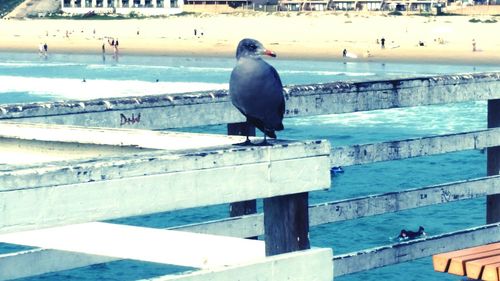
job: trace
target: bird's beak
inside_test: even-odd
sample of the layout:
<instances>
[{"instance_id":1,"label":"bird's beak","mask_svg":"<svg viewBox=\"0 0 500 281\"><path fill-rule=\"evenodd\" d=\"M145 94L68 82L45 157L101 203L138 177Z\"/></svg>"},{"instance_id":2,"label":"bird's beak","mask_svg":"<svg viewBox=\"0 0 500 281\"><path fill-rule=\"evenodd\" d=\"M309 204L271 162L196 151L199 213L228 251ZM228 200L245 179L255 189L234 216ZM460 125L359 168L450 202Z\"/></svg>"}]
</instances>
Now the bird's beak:
<instances>
[{"instance_id":1,"label":"bird's beak","mask_svg":"<svg viewBox=\"0 0 500 281\"><path fill-rule=\"evenodd\" d=\"M261 53L264 55L270 56L272 57L276 57L276 53L270 50L266 49Z\"/></svg>"}]
</instances>

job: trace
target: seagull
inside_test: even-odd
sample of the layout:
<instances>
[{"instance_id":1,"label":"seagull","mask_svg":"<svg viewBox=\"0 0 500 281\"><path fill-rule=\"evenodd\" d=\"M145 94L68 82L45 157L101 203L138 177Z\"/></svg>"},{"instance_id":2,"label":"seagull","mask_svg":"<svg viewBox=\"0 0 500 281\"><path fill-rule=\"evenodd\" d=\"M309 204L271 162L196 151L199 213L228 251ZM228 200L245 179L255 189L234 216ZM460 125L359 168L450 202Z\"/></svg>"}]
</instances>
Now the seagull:
<instances>
[{"instance_id":1,"label":"seagull","mask_svg":"<svg viewBox=\"0 0 500 281\"><path fill-rule=\"evenodd\" d=\"M246 38L240 41L237 48L236 55L237 63L231 74L229 86L229 93L232 103L246 118L248 123L256 127L264 133L264 140L258 145L269 145L265 137L276 138L275 131L279 131L284 129L282 122L285 110L285 102L282 83L278 73L273 66L270 65L261 58L261 55L276 57L275 53L266 49L258 40ZM247 133L246 140L242 145L252 145Z\"/></svg>"}]
</instances>

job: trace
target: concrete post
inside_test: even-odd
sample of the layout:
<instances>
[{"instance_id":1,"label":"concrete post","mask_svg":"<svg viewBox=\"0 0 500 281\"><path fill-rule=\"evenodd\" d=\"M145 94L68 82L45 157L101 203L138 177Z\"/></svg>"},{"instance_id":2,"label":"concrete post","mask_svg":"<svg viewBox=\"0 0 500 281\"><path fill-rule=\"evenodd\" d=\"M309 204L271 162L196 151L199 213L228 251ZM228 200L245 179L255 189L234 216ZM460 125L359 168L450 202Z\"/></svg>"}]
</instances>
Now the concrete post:
<instances>
[{"instance_id":1,"label":"concrete post","mask_svg":"<svg viewBox=\"0 0 500 281\"><path fill-rule=\"evenodd\" d=\"M157 6L157 0L152 0L152 4L155 9Z\"/></svg>"},{"instance_id":2,"label":"concrete post","mask_svg":"<svg viewBox=\"0 0 500 281\"><path fill-rule=\"evenodd\" d=\"M92 0L91 3L91 7L94 8L97 6L97 0Z\"/></svg>"},{"instance_id":3,"label":"concrete post","mask_svg":"<svg viewBox=\"0 0 500 281\"><path fill-rule=\"evenodd\" d=\"M230 204L230 208L229 212L231 217L253 214L257 213L257 207L256 200L250 200L246 201L236 202ZM227 125L227 135L236 135L245 136L247 135L252 136L256 136L256 131L255 127L251 125L246 122L240 123L232 123Z\"/></svg>"},{"instance_id":4,"label":"concrete post","mask_svg":"<svg viewBox=\"0 0 500 281\"><path fill-rule=\"evenodd\" d=\"M487 196L487 202L486 221L488 224L498 222L500 221L500 194L495 194ZM489 176L496 175L500 174L500 146L487 148L487 175ZM488 100L488 128L500 127L500 99L496 99L494 100Z\"/></svg>"},{"instance_id":5,"label":"concrete post","mask_svg":"<svg viewBox=\"0 0 500 281\"><path fill-rule=\"evenodd\" d=\"M140 0L140 6L143 7L145 6L145 0Z\"/></svg>"},{"instance_id":6,"label":"concrete post","mask_svg":"<svg viewBox=\"0 0 500 281\"><path fill-rule=\"evenodd\" d=\"M279 196L264 199L264 220L266 256L278 255L279 254L308 249L310 248L309 235L308 192Z\"/></svg>"}]
</instances>

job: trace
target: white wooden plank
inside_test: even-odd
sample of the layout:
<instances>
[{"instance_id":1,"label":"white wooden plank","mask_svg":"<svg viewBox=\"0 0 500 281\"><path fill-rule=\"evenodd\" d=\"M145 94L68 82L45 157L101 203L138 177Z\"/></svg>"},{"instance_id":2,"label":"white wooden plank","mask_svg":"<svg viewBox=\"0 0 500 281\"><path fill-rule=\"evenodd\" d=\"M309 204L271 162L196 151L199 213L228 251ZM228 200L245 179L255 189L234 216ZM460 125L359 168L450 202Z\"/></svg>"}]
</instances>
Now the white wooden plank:
<instances>
[{"instance_id":1,"label":"white wooden plank","mask_svg":"<svg viewBox=\"0 0 500 281\"><path fill-rule=\"evenodd\" d=\"M214 281L257 281L279 281L283 280L292 281L329 281L333 280L333 274L332 249L310 249L312 250L300 251L278 255L255 261L227 267L223 268L214 268L176 275L168 275L146 280L153 281L205 281L209 280Z\"/></svg>"},{"instance_id":2,"label":"white wooden plank","mask_svg":"<svg viewBox=\"0 0 500 281\"><path fill-rule=\"evenodd\" d=\"M121 225L98 222L88 223L5 234L0 235L0 242L31 246L117 258L128 259L200 268L206 268L231 265L248 262L265 257L265 246L263 241L178 231Z\"/></svg>"},{"instance_id":3,"label":"white wooden plank","mask_svg":"<svg viewBox=\"0 0 500 281\"><path fill-rule=\"evenodd\" d=\"M11 190L0 192L0 206L4 207L0 215L0 233L10 232L66 224L101 220L195 207L234 202L258 198L262 198L330 188L329 157L323 156L281 161L271 161L260 163L162 174L113 180L104 180L79 184Z\"/></svg>"},{"instance_id":4,"label":"white wooden plank","mask_svg":"<svg viewBox=\"0 0 500 281\"><path fill-rule=\"evenodd\" d=\"M172 151L178 151L192 149L202 149L211 147L226 146L245 141L245 137L237 136L230 136L210 134L172 132L130 129L115 129L84 127L61 125L2 122L0 124L0 138L27 140L37 140L47 142L56 142L86 144L117 146L127 146L139 148L161 149Z\"/></svg>"},{"instance_id":5,"label":"white wooden plank","mask_svg":"<svg viewBox=\"0 0 500 281\"><path fill-rule=\"evenodd\" d=\"M36 248L36 249L4 254L0 254L0 280L8 280L29 277L47 273L83 267L94 264L109 262L116 260L116 258L105 257L101 256L88 255L79 253Z\"/></svg>"},{"instance_id":6,"label":"white wooden plank","mask_svg":"<svg viewBox=\"0 0 500 281\"><path fill-rule=\"evenodd\" d=\"M310 207L310 221L311 225L316 225L359 218L410 209L462 200L472 199L492 194L496 194L500 192L500 176L492 176L490 177L480 178L437 185L422 188L410 189L382 194L376 194L360 197L318 204Z\"/></svg>"},{"instance_id":7,"label":"white wooden plank","mask_svg":"<svg viewBox=\"0 0 500 281\"><path fill-rule=\"evenodd\" d=\"M379 143L354 145L341 147L333 147L331 153L331 160L332 166L346 166L372 163L382 161L397 160L415 157L433 155L465 150L479 149L496 146L500 145L500 128L493 128L491 129L478 131L444 135L419 138L414 139L400 140Z\"/></svg>"},{"instance_id":8,"label":"white wooden plank","mask_svg":"<svg viewBox=\"0 0 500 281\"><path fill-rule=\"evenodd\" d=\"M77 183L94 182L131 177L153 175L193 170L199 170L259 163L269 163L274 161L304 158L329 155L330 147L328 141L275 141L272 146L261 147L257 146L227 146L210 149L197 150L189 150L178 152L171 152L160 150L122 154L115 156L84 159L47 164L23 165L22 167L9 165L0 165L0 190L14 190L46 186L64 185Z\"/></svg>"},{"instance_id":9,"label":"white wooden plank","mask_svg":"<svg viewBox=\"0 0 500 281\"><path fill-rule=\"evenodd\" d=\"M0 168L4 169L8 166L17 166L28 167L38 164L59 161L81 160L111 157L116 157L126 155L131 155L152 150L148 149L126 146L93 145L89 144L73 143L50 142L31 140L27 140L4 138L0 138Z\"/></svg>"}]
</instances>

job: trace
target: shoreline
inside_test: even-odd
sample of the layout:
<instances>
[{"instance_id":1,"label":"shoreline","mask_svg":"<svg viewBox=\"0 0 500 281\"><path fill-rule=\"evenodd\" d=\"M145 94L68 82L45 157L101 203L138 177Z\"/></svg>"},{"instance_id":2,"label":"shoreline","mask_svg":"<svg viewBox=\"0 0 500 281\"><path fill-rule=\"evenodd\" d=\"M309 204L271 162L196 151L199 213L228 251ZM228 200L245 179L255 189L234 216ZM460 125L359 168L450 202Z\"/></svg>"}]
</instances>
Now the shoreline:
<instances>
[{"instance_id":1,"label":"shoreline","mask_svg":"<svg viewBox=\"0 0 500 281\"><path fill-rule=\"evenodd\" d=\"M344 62L393 63L435 64L438 65L478 65L493 66L498 65L500 70L500 58L492 57L487 55L483 56L479 55L474 57L464 57L458 58L451 53L445 56L429 56L418 54L407 55L405 54L397 55L393 53L391 55L365 58L364 57L353 59L349 58L345 59L340 55L330 55L322 53L312 53L290 52L285 51L277 53L277 58L264 58L269 61L282 59L291 60L298 60ZM157 51L149 49L145 50L141 50L121 49L119 56L156 56L179 57L194 58L192 57L234 58L234 54L230 50L223 52L197 51L197 52L182 50ZM69 48L60 48L54 47L49 54L70 54L94 55L101 58L102 54L93 50L82 48L73 49ZM28 53L37 54L37 51L32 48L19 49L15 48L4 48L0 47L0 52L5 53ZM106 52L107 58L113 55Z\"/></svg>"},{"instance_id":2,"label":"shoreline","mask_svg":"<svg viewBox=\"0 0 500 281\"><path fill-rule=\"evenodd\" d=\"M314 15L296 15L288 17L267 14L239 16L222 14L222 15L176 17L163 19L97 20L6 20L0 21L0 52L30 52L37 53L39 45L45 43L49 46L49 53L80 53L102 55L103 43L107 54L112 54L112 48L107 42L107 37L120 39L119 52L122 56L133 55L203 57L234 57L234 53L239 40L246 37L258 39L268 48L276 52L279 58L315 60L343 61L342 50L345 49L358 58L347 58L346 61L401 62L450 64L465 64L500 65L500 37L494 35L500 30L500 23L471 23L468 16L440 17L403 16L398 17L378 16ZM377 42L381 37L386 39L386 45L383 49ZM477 45L477 51L473 52L472 39ZM424 42L424 46L417 46L420 41Z\"/></svg>"}]
</instances>

